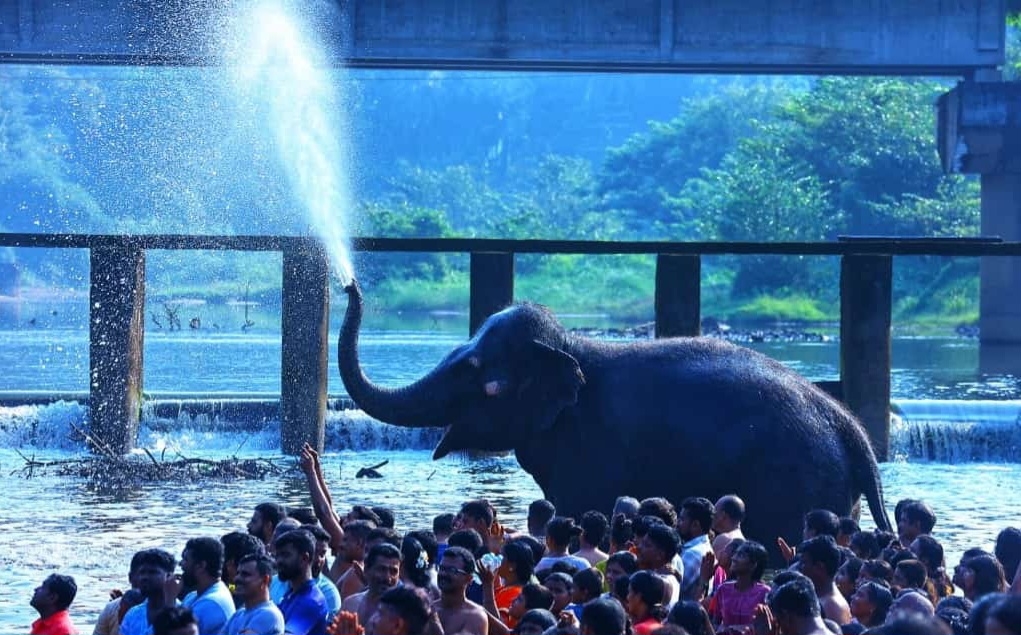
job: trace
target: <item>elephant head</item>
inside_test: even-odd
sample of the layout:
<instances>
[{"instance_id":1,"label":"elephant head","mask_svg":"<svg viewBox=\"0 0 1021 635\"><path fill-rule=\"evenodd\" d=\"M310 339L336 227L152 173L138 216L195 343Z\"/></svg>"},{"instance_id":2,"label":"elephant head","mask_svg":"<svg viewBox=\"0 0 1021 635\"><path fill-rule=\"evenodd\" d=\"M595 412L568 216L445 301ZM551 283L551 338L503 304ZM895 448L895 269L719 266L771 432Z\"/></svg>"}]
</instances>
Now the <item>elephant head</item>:
<instances>
[{"instance_id":1,"label":"elephant head","mask_svg":"<svg viewBox=\"0 0 1021 635\"><path fill-rule=\"evenodd\" d=\"M341 377L351 398L367 414L383 422L405 427L447 427L446 431L434 454L436 460L451 452L471 449L491 451L503 451L515 449L537 438L552 427L562 409L575 403L584 378L577 359L565 351L568 335L546 308L532 304L515 305L491 316L468 342L454 349L431 371L414 383L398 388L380 387L371 382L361 370L357 347L364 300L357 283L352 282L346 289L349 301L338 343L338 360Z\"/></svg>"}]
</instances>

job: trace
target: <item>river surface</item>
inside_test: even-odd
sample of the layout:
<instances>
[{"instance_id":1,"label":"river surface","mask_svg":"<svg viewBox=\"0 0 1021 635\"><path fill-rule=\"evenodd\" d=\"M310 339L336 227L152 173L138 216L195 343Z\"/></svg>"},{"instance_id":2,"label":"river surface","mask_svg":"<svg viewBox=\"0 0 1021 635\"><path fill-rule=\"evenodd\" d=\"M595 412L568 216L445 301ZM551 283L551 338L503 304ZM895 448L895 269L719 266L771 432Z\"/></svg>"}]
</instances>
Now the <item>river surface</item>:
<instances>
[{"instance_id":1,"label":"river surface","mask_svg":"<svg viewBox=\"0 0 1021 635\"><path fill-rule=\"evenodd\" d=\"M82 479L23 473L24 455L47 460L79 456L81 444L71 439L71 425L85 425L86 410L74 402L0 409L0 487L7 493L0 508L0 565L7 574L0 590L0 633L26 631L35 614L28 604L33 587L55 569L73 575L80 585L73 612L78 626L88 632L110 589L125 586L129 556L140 548L161 547L178 554L187 538L243 529L254 505L267 499L293 505L308 505L303 480L292 474L251 481L180 483L114 488ZM944 543L951 565L970 546L990 548L999 529L1017 522L1016 511L1021 500L1021 443L1017 440L1019 393L1016 377L980 375L975 341L948 339L896 339L893 346L895 408L904 415L895 419L892 444L896 460L881 466L888 511L900 497L921 497L934 506L939 518L935 534ZM495 504L504 523L522 527L528 503L542 494L512 456L475 459L452 457L432 463L429 450L437 437L435 431L405 431L386 426L355 412L330 413L325 461L327 478L339 507L363 502L394 507L400 530L428 528L435 514L454 511L466 498L485 497ZM280 338L269 333L184 332L147 334L145 386L151 393L277 393L280 368ZM87 385L88 348L85 334L77 329L0 331L0 391L84 391ZM254 431L228 432L215 418L180 416L177 420L145 421L139 443L154 450L177 451L188 457L277 456L278 429L272 420ZM448 332L366 331L360 350L367 374L384 384L405 383L428 369L464 337ZM754 346L816 380L837 378L838 349L834 343L800 344L777 343ZM356 469L385 460L384 479L354 479ZM331 393L343 393L339 379L331 376Z\"/></svg>"}]
</instances>

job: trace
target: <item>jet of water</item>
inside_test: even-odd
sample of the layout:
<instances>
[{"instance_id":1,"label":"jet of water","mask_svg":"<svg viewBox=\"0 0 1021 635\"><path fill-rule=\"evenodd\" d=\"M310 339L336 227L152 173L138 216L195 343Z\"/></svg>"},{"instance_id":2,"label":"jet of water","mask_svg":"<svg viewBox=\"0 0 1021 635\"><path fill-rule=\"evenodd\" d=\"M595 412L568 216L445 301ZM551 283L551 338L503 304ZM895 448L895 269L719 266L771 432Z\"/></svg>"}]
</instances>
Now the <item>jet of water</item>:
<instances>
[{"instance_id":1,"label":"jet of water","mask_svg":"<svg viewBox=\"0 0 1021 635\"><path fill-rule=\"evenodd\" d=\"M298 6L282 0L266 0L238 10L231 45L226 52L227 62L234 71L239 91L260 102L268 117L264 124L274 136L280 160L296 199L302 206L313 230L323 242L334 273L342 285L346 285L355 277L348 242L347 216L353 205L347 174L350 168L345 140L344 110L338 90L343 84L342 70L331 68L319 58L323 48L311 39L312 34L303 31Z\"/></svg>"}]
</instances>

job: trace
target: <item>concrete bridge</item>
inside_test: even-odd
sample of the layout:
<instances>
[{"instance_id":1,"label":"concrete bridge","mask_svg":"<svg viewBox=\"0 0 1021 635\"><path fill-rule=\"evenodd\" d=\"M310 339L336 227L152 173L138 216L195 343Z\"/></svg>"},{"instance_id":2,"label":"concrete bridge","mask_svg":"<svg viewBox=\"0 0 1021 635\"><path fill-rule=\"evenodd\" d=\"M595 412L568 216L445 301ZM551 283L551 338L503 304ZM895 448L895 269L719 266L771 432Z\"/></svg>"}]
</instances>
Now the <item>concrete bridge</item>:
<instances>
[{"instance_id":1,"label":"concrete bridge","mask_svg":"<svg viewBox=\"0 0 1021 635\"><path fill-rule=\"evenodd\" d=\"M707 73L936 75L959 78L963 82L939 101L939 130L934 132L946 170L982 174L982 234L1021 241L1021 90L1017 84L1000 81L1005 52L1005 19L1008 11L1021 11L1021 0L969 0L920 3L909 0L773 0L767 3L732 0L383 0L293 0L306 28L326 45L325 57L331 64L373 68L489 69ZM0 4L0 63L216 65L225 38L224 17L251 0L167 0L159 3L130 0L14 0ZM981 305L982 365L987 369L1016 371L1021 359L1021 260L985 257L982 264Z\"/></svg>"}]
</instances>

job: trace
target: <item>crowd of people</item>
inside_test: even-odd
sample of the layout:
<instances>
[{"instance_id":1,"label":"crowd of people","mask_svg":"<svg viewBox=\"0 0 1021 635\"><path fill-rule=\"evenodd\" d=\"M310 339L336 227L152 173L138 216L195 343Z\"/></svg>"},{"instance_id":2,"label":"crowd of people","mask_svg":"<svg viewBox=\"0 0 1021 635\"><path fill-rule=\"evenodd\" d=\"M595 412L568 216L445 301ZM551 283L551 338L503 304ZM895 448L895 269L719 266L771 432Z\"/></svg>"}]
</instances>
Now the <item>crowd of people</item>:
<instances>
[{"instance_id":1,"label":"crowd of people","mask_svg":"<svg viewBox=\"0 0 1021 635\"><path fill-rule=\"evenodd\" d=\"M471 500L431 520L431 527L397 533L392 509L360 505L338 511L326 485L317 453L306 445L300 459L313 507L289 509L270 501L255 507L245 532L189 539L179 557L160 549L142 549L130 559L128 591L115 592L96 623L94 635L629 635L916 635L1021 635L1021 529L1007 528L998 533L994 553L969 548L950 574L946 569L933 510L921 500L902 500L895 505L896 532L861 530L855 520L815 509L804 516L802 543L792 546L777 536L745 536L741 527L747 510L737 494L714 501L694 496L675 505L664 498L619 498L609 515L594 509L577 519L557 515L552 503L541 499L530 504L526 527L514 530L501 524L493 507L486 500ZM72 608L77 588L71 577L53 573L35 591L31 603L41 617L33 623L31 635L69 635L75 632ZM773 541L786 566L773 567L764 541Z\"/></svg>"}]
</instances>

